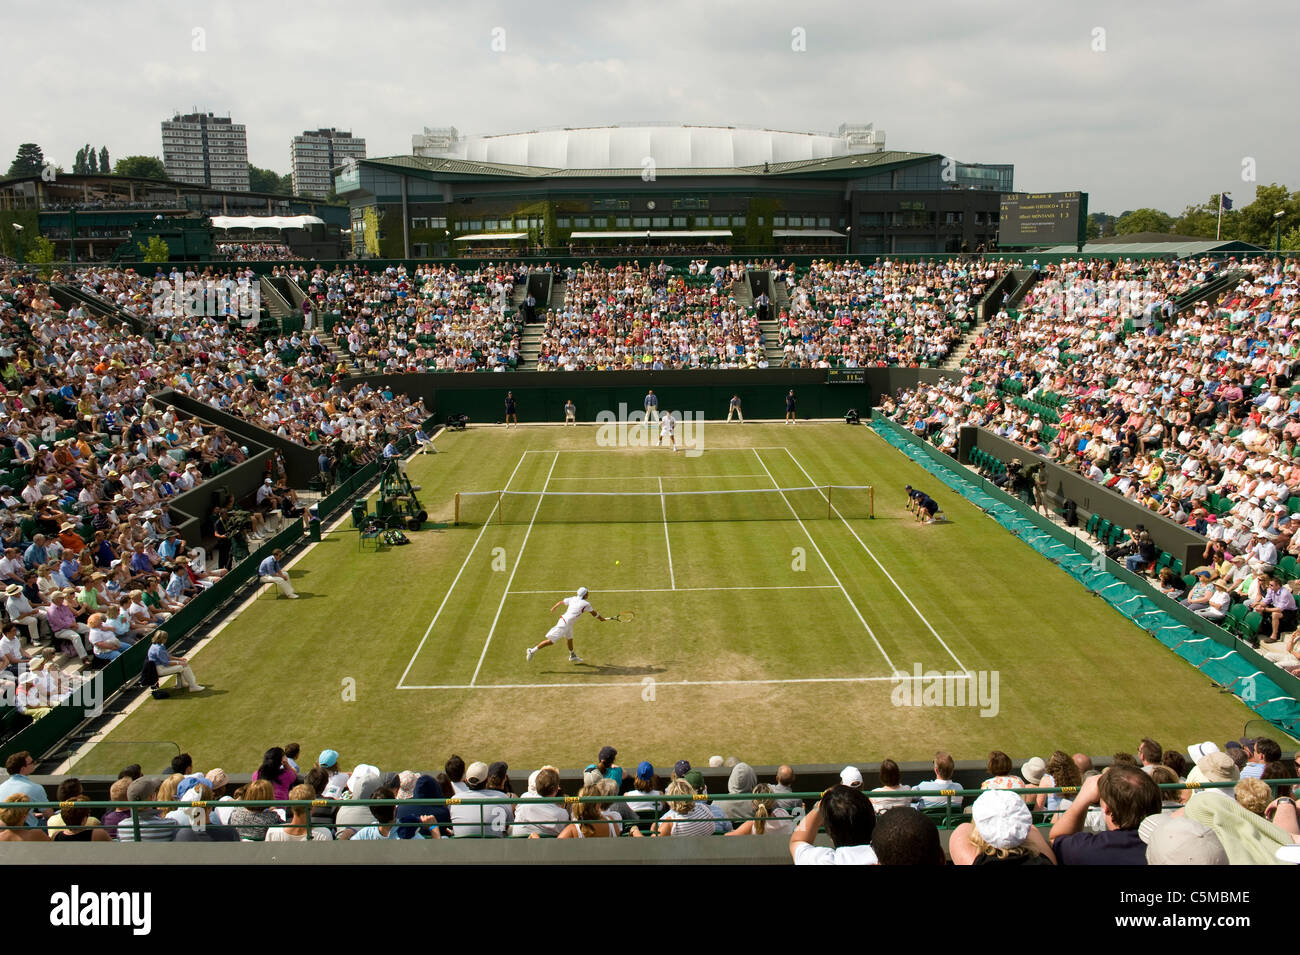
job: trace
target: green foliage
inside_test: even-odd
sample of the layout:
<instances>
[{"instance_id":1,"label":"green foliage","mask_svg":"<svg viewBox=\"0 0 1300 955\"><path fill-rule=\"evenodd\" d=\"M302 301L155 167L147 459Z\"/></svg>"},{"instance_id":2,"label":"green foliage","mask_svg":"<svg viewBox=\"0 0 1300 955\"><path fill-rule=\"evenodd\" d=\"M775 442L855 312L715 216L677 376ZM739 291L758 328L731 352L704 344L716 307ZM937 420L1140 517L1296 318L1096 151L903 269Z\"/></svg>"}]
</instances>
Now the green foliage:
<instances>
[{"instance_id":1,"label":"green foliage","mask_svg":"<svg viewBox=\"0 0 1300 955\"><path fill-rule=\"evenodd\" d=\"M1159 210L1151 208L1144 208L1124 213L1116 223L1116 235L1125 235L1144 232L1168 233L1174 222L1174 218Z\"/></svg>"},{"instance_id":2,"label":"green foliage","mask_svg":"<svg viewBox=\"0 0 1300 955\"><path fill-rule=\"evenodd\" d=\"M292 194L292 183L291 176L281 176L273 171L257 167L250 164L249 171L250 191L264 193L287 196Z\"/></svg>"},{"instance_id":3,"label":"green foliage","mask_svg":"<svg viewBox=\"0 0 1300 955\"><path fill-rule=\"evenodd\" d=\"M169 261L170 249L166 242L160 236L151 236L147 243L136 243L142 254L142 261L148 263L165 263Z\"/></svg>"},{"instance_id":4,"label":"green foliage","mask_svg":"<svg viewBox=\"0 0 1300 955\"><path fill-rule=\"evenodd\" d=\"M168 179L163 161L153 156L136 155L118 159L113 169L114 175L138 178L164 180Z\"/></svg>"},{"instance_id":5,"label":"green foliage","mask_svg":"<svg viewBox=\"0 0 1300 955\"><path fill-rule=\"evenodd\" d=\"M84 155L86 156L87 170L89 174L96 174L100 171L98 165L98 157L96 152L88 143L84 148Z\"/></svg>"},{"instance_id":6,"label":"green foliage","mask_svg":"<svg viewBox=\"0 0 1300 955\"><path fill-rule=\"evenodd\" d=\"M50 263L54 261L55 253L55 247L53 242L44 236L37 234L33 238L25 240L25 258L27 262L38 264Z\"/></svg>"},{"instance_id":7,"label":"green foliage","mask_svg":"<svg viewBox=\"0 0 1300 955\"><path fill-rule=\"evenodd\" d=\"M44 168L45 160L41 147L34 143L24 143L19 146L15 157L8 170L8 176L18 176L39 175Z\"/></svg>"},{"instance_id":8,"label":"green foliage","mask_svg":"<svg viewBox=\"0 0 1300 955\"><path fill-rule=\"evenodd\" d=\"M101 173L105 174L109 174L112 168L109 159L109 153L106 146L101 146L99 157L99 168Z\"/></svg>"},{"instance_id":9,"label":"green foliage","mask_svg":"<svg viewBox=\"0 0 1300 955\"><path fill-rule=\"evenodd\" d=\"M364 212L364 242L366 251L373 256L378 256L380 252L380 219L375 206L368 206Z\"/></svg>"}]
</instances>

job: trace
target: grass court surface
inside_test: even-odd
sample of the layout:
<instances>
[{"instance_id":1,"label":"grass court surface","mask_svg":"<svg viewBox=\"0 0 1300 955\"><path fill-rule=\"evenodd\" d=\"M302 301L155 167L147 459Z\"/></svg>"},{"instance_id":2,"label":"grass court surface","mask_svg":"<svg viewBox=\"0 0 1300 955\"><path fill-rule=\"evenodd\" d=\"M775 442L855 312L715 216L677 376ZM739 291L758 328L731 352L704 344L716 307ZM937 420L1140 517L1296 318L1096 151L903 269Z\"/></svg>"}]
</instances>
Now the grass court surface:
<instances>
[{"instance_id":1,"label":"grass court surface","mask_svg":"<svg viewBox=\"0 0 1300 955\"><path fill-rule=\"evenodd\" d=\"M433 521L451 520L455 492L499 490L548 493L517 498L512 520L411 533L409 546L362 553L348 521L291 567L301 601L283 600L272 586L192 658L205 693L143 703L76 766L77 773L115 772L128 762L165 763L172 740L204 766L251 772L265 747L299 740L308 764L323 747L385 769L439 768L450 753L525 767L586 765L605 742L617 745L623 765L732 754L755 764L929 759L939 747L965 759L1003 748L1017 760L1061 749L1099 754L1130 750L1147 734L1178 750L1197 740L1236 738L1253 713L877 437L869 428L830 423L728 425L710 421L696 458L662 448L598 448L595 427L480 428L438 437L439 455L413 457L408 470ZM982 717L980 706L896 706L894 672L913 673L997 671L996 715ZM868 484L875 488L875 520L850 496L842 517L808 504L807 495L758 495L746 520L735 520L740 496L691 499L693 512L674 509L673 492L805 487ZM563 645L546 647L528 664L523 651L543 638L558 616L547 608L582 585L601 614L635 611L631 624L579 619L573 633L582 664L570 664ZM951 522L923 527L905 509L904 486L911 482L938 498ZM640 498L558 499L557 492L649 491ZM591 515L581 523L555 522L580 503Z\"/></svg>"}]
</instances>

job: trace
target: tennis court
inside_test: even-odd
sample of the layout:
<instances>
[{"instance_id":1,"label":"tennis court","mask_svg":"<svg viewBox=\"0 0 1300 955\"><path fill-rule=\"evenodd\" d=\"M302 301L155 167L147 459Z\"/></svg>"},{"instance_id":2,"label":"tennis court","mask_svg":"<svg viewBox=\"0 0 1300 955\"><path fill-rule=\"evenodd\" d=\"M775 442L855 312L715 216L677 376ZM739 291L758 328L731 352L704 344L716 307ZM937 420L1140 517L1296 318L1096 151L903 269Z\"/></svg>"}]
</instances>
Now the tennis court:
<instances>
[{"instance_id":1,"label":"tennis court","mask_svg":"<svg viewBox=\"0 0 1300 955\"><path fill-rule=\"evenodd\" d=\"M922 526L905 510L904 484L927 487L934 479L865 427L804 423L711 425L699 456L646 447L600 447L595 427L478 428L437 438L438 454L414 457L407 467L433 520L447 526L409 534L411 545L363 552L348 521L291 565L299 602L263 593L191 657L205 694L142 702L108 731L109 746L76 769L116 771L134 747L151 754L169 740L207 766L235 763L253 748L295 740L389 767L440 765L450 752L526 765L585 765L597 747L611 741L630 759L660 762L733 754L754 763L930 758L936 748L977 757L996 747L1022 757L1060 747L1101 753L1131 748L1147 733L1178 747L1198 739L1238 737L1251 712L972 506L932 486L951 523ZM636 613L629 624L580 619L573 629L580 663L570 664L564 645L543 648L529 664L523 651L539 642L560 615L549 608L582 585L601 614ZM900 704L896 674L934 674L948 684L972 688L965 703L941 695ZM996 676L995 706L976 706L974 688Z\"/></svg>"}]
</instances>

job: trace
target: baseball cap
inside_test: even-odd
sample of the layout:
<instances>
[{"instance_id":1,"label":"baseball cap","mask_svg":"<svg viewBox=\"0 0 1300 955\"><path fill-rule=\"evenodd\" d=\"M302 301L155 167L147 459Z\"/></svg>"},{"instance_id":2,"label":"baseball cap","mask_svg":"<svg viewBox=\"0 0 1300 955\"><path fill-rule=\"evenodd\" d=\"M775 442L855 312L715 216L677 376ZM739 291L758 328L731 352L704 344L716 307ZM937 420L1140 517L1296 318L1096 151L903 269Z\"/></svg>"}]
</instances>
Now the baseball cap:
<instances>
[{"instance_id":1,"label":"baseball cap","mask_svg":"<svg viewBox=\"0 0 1300 955\"><path fill-rule=\"evenodd\" d=\"M684 778L687 774L691 772L691 765L688 760L683 759L677 761L674 766L674 775L680 778Z\"/></svg>"},{"instance_id":2,"label":"baseball cap","mask_svg":"<svg viewBox=\"0 0 1300 955\"><path fill-rule=\"evenodd\" d=\"M641 761L637 767L637 778L647 779L653 777L654 773L654 768L651 762L647 761Z\"/></svg>"},{"instance_id":3,"label":"baseball cap","mask_svg":"<svg viewBox=\"0 0 1300 955\"><path fill-rule=\"evenodd\" d=\"M485 782L489 773L489 768L487 764L481 761L476 761L467 768L464 779L466 783L473 785L477 785Z\"/></svg>"},{"instance_id":4,"label":"baseball cap","mask_svg":"<svg viewBox=\"0 0 1300 955\"><path fill-rule=\"evenodd\" d=\"M579 598L584 598L588 595L589 591L586 587L579 587L576 593Z\"/></svg>"},{"instance_id":5,"label":"baseball cap","mask_svg":"<svg viewBox=\"0 0 1300 955\"><path fill-rule=\"evenodd\" d=\"M322 768L332 768L337 766L339 758L338 752L331 749L322 750L317 762Z\"/></svg>"},{"instance_id":6,"label":"baseball cap","mask_svg":"<svg viewBox=\"0 0 1300 955\"><path fill-rule=\"evenodd\" d=\"M1032 823L1032 815L1023 797L1016 795L1012 790L987 790L976 799L972 807L972 820L981 838L992 847L1000 849L1014 848L1022 844L1028 836Z\"/></svg>"},{"instance_id":7,"label":"baseball cap","mask_svg":"<svg viewBox=\"0 0 1300 955\"><path fill-rule=\"evenodd\" d=\"M848 766L841 771L840 775L841 783L846 786L854 788L861 788L863 784L863 778L860 771L856 767Z\"/></svg>"},{"instance_id":8,"label":"baseball cap","mask_svg":"<svg viewBox=\"0 0 1300 955\"><path fill-rule=\"evenodd\" d=\"M702 792L706 791L702 773L697 770L690 770L681 778L686 782L697 792Z\"/></svg>"},{"instance_id":9,"label":"baseball cap","mask_svg":"<svg viewBox=\"0 0 1300 955\"><path fill-rule=\"evenodd\" d=\"M612 762L617 756L617 751L614 747L606 745L601 748L598 754L598 760L602 762Z\"/></svg>"}]
</instances>

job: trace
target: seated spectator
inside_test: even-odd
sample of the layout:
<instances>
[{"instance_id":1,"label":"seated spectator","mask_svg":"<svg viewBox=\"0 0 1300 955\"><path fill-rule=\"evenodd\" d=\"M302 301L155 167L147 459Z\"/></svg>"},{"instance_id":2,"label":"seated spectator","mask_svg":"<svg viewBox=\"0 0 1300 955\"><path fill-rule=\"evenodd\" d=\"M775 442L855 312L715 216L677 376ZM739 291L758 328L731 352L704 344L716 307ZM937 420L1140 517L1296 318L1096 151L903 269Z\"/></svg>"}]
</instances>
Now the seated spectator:
<instances>
[{"instance_id":1,"label":"seated spectator","mask_svg":"<svg viewBox=\"0 0 1300 955\"><path fill-rule=\"evenodd\" d=\"M1145 848L1137 831L1142 820L1161 811L1161 791L1146 773L1134 766L1112 766L1100 775L1085 779L1078 795L1071 805L1053 825L1050 834L1053 850L1062 865L1144 865L1146 858ZM1100 833L1082 832L1083 821L1090 807L1099 803L1105 816L1107 831Z\"/></svg>"},{"instance_id":2,"label":"seated spectator","mask_svg":"<svg viewBox=\"0 0 1300 955\"><path fill-rule=\"evenodd\" d=\"M446 806L433 806L421 801L444 798L442 787L434 776L423 774L416 777L409 801L398 808L396 818L398 839L441 838L440 823L451 821ZM562 806L554 806L562 812L567 821L567 815ZM556 773L555 789L558 794L558 773ZM516 821L518 821L518 812L525 806L518 806L516 812Z\"/></svg>"},{"instance_id":3,"label":"seated spectator","mask_svg":"<svg viewBox=\"0 0 1300 955\"><path fill-rule=\"evenodd\" d=\"M400 838L394 824L397 809L396 805L388 804L369 807L375 819L375 825L364 827L358 830L350 829L342 829L339 833L339 839L366 841ZM386 787L377 788L370 798L378 800L395 800L397 795L394 789Z\"/></svg>"},{"instance_id":4,"label":"seated spectator","mask_svg":"<svg viewBox=\"0 0 1300 955\"><path fill-rule=\"evenodd\" d=\"M236 829L239 839L245 842L264 842L271 827L277 827L284 822L284 817L268 805L259 806L242 804L229 811L228 824ZM246 786L240 799L241 803L268 803L276 798L273 783L267 779L259 779Z\"/></svg>"},{"instance_id":5,"label":"seated spectator","mask_svg":"<svg viewBox=\"0 0 1300 955\"><path fill-rule=\"evenodd\" d=\"M946 858L940 842L939 832L936 823L922 812L910 807L896 807L885 816L877 820L871 839L871 846L880 866L899 866L946 865Z\"/></svg>"},{"instance_id":6,"label":"seated spectator","mask_svg":"<svg viewBox=\"0 0 1300 955\"><path fill-rule=\"evenodd\" d=\"M955 770L955 763L951 755L944 751L940 751L935 754L933 761L933 771L936 779L923 781L915 786L917 790L931 791L958 790L962 788L952 780ZM933 809L946 807L950 804L954 809L961 809L962 797L926 796L915 801L914 806L919 809Z\"/></svg>"},{"instance_id":7,"label":"seated spectator","mask_svg":"<svg viewBox=\"0 0 1300 955\"><path fill-rule=\"evenodd\" d=\"M559 833L558 838L604 838L617 836L616 824L608 820L602 812L600 801L581 801L585 797L596 797L601 795L597 786L583 786L578 793L580 800L571 805L572 822ZM713 825L710 820L710 833Z\"/></svg>"},{"instance_id":8,"label":"seated spectator","mask_svg":"<svg viewBox=\"0 0 1300 955\"><path fill-rule=\"evenodd\" d=\"M1049 759L1044 772L1034 788L1070 788L1077 789L1082 783L1081 775L1073 759L1063 751L1055 750ZM1038 811L1059 812L1069 808L1074 799L1061 793L1039 793L1034 798L1034 809Z\"/></svg>"},{"instance_id":9,"label":"seated spectator","mask_svg":"<svg viewBox=\"0 0 1300 955\"><path fill-rule=\"evenodd\" d=\"M234 828L212 824L212 809L205 804L213 800L213 791L204 781L190 786L179 793L179 799L184 802L202 804L176 810L178 826L175 842L240 842L238 833ZM268 840L276 830L270 830L267 835Z\"/></svg>"},{"instance_id":10,"label":"seated spectator","mask_svg":"<svg viewBox=\"0 0 1300 955\"><path fill-rule=\"evenodd\" d=\"M513 816L511 808L507 805L456 805L451 807L451 817L454 837L508 837ZM506 763L496 762L490 767L485 763L477 760L467 768L464 779L469 791L462 794L463 798L470 799L498 800L507 798L505 792L491 788L490 782L502 783L506 777Z\"/></svg>"},{"instance_id":11,"label":"seated spectator","mask_svg":"<svg viewBox=\"0 0 1300 955\"><path fill-rule=\"evenodd\" d=\"M755 788L754 792L756 797L750 804L750 811L754 818L742 822L725 835L759 835L792 832L794 828L794 823L789 813L778 805L776 800L770 795L773 791L771 785L760 783Z\"/></svg>"},{"instance_id":12,"label":"seated spectator","mask_svg":"<svg viewBox=\"0 0 1300 955\"><path fill-rule=\"evenodd\" d=\"M972 822L960 824L950 837L949 853L955 865L1040 865L1055 864L1056 857L1038 829L1034 827L1031 813L1024 800L1006 790L990 789L978 797L972 805Z\"/></svg>"},{"instance_id":13,"label":"seated spectator","mask_svg":"<svg viewBox=\"0 0 1300 955\"><path fill-rule=\"evenodd\" d=\"M8 827L0 830L0 841L11 842L46 842L50 840L44 829L24 825L29 813L27 804L30 800L25 793L12 793L4 798L0 806L0 826Z\"/></svg>"},{"instance_id":14,"label":"seated spectator","mask_svg":"<svg viewBox=\"0 0 1300 955\"><path fill-rule=\"evenodd\" d=\"M1015 789L1026 788L1026 782L1020 777L1011 773L1013 764L1011 759L1006 753L999 751L992 751L989 755L987 765L989 777L980 784L980 789Z\"/></svg>"},{"instance_id":15,"label":"seated spectator","mask_svg":"<svg viewBox=\"0 0 1300 955\"><path fill-rule=\"evenodd\" d=\"M710 836L715 834L716 826L714 816L704 804L694 801L695 789L684 779L676 779L671 782L665 791L665 796L688 796L690 800L675 800L669 803L670 808L662 817L652 834L660 836ZM744 812L748 812L749 806L742 806Z\"/></svg>"},{"instance_id":16,"label":"seated spectator","mask_svg":"<svg viewBox=\"0 0 1300 955\"><path fill-rule=\"evenodd\" d=\"M161 784L156 778L142 777L130 783L127 792L128 801L132 804L131 814L119 823L116 830L116 842L170 842L175 840L178 829L175 819L165 818L157 809L136 804L156 802Z\"/></svg>"},{"instance_id":17,"label":"seated spectator","mask_svg":"<svg viewBox=\"0 0 1300 955\"><path fill-rule=\"evenodd\" d=\"M50 841L83 842L112 842L113 838L107 829L99 824L99 821L91 816L91 810L79 804L90 800L83 792L68 798L72 805L66 806L60 813L62 825L54 833Z\"/></svg>"},{"instance_id":18,"label":"seated spectator","mask_svg":"<svg viewBox=\"0 0 1300 955\"><path fill-rule=\"evenodd\" d=\"M881 784L876 791L909 791L909 788L901 785L901 772L897 763L891 759L884 759L881 764L879 770ZM911 805L912 797L910 796L897 798L873 796L870 801L877 816L894 808Z\"/></svg>"},{"instance_id":19,"label":"seated spectator","mask_svg":"<svg viewBox=\"0 0 1300 955\"><path fill-rule=\"evenodd\" d=\"M862 791L839 784L827 790L817 804L804 818L791 836L790 851L796 865L874 865L878 861L870 844L876 820L870 801ZM815 841L818 833L824 824L834 848L816 846Z\"/></svg>"}]
</instances>

